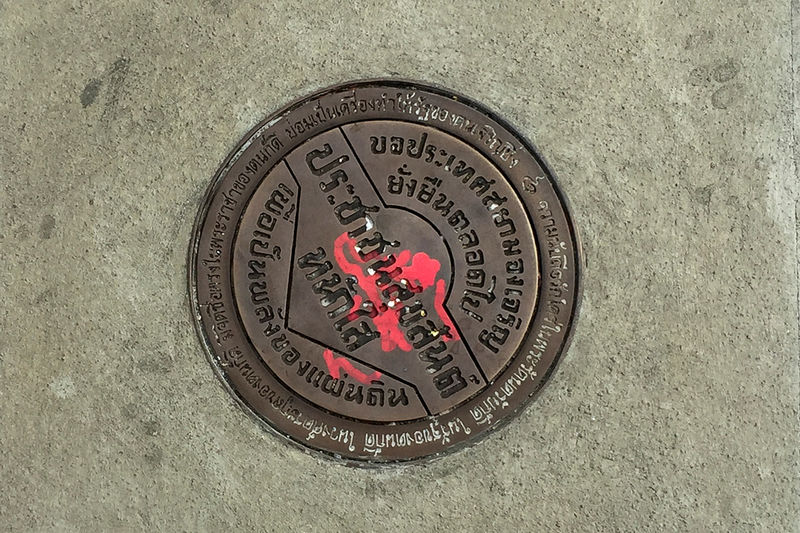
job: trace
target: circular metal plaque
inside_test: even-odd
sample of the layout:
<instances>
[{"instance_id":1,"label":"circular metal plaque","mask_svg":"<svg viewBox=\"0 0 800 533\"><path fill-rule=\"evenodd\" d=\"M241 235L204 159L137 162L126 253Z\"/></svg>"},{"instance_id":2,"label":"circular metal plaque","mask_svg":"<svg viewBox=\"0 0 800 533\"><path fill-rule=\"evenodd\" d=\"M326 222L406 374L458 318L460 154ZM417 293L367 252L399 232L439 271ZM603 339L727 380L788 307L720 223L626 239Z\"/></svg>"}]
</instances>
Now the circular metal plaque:
<instances>
[{"instance_id":1,"label":"circular metal plaque","mask_svg":"<svg viewBox=\"0 0 800 533\"><path fill-rule=\"evenodd\" d=\"M579 299L580 247L565 200L552 175L528 141L483 106L441 88L397 80L371 80L331 87L296 102L256 126L230 155L212 182L197 220L190 255L190 293L198 331L219 377L248 411L286 438L334 457L361 462L395 462L432 457L477 439L513 416L544 385L567 346Z\"/></svg>"}]
</instances>

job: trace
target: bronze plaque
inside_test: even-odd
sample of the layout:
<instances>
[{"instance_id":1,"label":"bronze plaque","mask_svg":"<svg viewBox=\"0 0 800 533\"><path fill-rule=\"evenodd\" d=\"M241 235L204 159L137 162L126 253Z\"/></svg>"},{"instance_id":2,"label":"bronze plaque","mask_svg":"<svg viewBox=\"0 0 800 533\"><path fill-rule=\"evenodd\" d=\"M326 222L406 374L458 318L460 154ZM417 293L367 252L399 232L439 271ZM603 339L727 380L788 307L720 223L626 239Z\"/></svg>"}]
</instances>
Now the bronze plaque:
<instances>
[{"instance_id":1,"label":"bronze plaque","mask_svg":"<svg viewBox=\"0 0 800 533\"><path fill-rule=\"evenodd\" d=\"M389 463L433 457L471 442L507 421L542 388L566 348L578 307L581 263L579 242L562 192L533 146L503 120L468 98L440 88L399 80L370 80L339 85L308 96L275 113L252 130L226 160L210 186L197 219L190 252L190 294L198 332L219 377L249 413L292 442L350 462Z\"/></svg>"}]
</instances>

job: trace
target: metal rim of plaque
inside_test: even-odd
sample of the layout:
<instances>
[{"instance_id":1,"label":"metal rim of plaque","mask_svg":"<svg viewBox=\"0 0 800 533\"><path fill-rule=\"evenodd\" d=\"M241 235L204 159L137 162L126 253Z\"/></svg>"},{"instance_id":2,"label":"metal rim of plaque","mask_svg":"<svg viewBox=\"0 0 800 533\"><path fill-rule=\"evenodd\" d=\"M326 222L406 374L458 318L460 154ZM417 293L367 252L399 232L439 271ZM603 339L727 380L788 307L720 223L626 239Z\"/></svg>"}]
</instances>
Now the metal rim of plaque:
<instances>
[{"instance_id":1,"label":"metal rim of plaque","mask_svg":"<svg viewBox=\"0 0 800 533\"><path fill-rule=\"evenodd\" d=\"M253 128L225 160L209 187L196 220L189 255L189 289L196 328L209 360L224 385L247 412L286 440L351 464L379 465L432 459L474 442L509 421L542 389L568 346L580 302L582 250L567 203L551 171L531 143L497 115L463 95L427 84L393 78L345 83L316 92L281 109Z\"/></svg>"}]
</instances>

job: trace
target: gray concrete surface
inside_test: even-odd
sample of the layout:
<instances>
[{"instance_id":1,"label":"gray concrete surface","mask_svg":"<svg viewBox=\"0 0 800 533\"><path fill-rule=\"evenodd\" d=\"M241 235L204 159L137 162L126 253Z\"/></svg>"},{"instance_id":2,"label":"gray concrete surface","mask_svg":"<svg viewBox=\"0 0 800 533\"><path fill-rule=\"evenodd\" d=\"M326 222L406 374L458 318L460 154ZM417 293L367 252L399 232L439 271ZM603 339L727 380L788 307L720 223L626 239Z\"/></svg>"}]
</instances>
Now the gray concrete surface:
<instances>
[{"instance_id":1,"label":"gray concrete surface","mask_svg":"<svg viewBox=\"0 0 800 533\"><path fill-rule=\"evenodd\" d=\"M3 2L0 10L0 530L21 531L800 531L798 264L797 98L790 1L368 2L244 2L223 0L143 2ZM214 170L242 135L264 115L296 97L341 80L392 75L431 81L471 95L507 117L535 142L561 178L582 231L588 263L583 310L572 349L540 401L506 429L475 447L427 466L377 472L342 467L301 453L266 434L234 405L211 371L193 331L186 295L186 250L196 209Z\"/></svg>"}]
</instances>

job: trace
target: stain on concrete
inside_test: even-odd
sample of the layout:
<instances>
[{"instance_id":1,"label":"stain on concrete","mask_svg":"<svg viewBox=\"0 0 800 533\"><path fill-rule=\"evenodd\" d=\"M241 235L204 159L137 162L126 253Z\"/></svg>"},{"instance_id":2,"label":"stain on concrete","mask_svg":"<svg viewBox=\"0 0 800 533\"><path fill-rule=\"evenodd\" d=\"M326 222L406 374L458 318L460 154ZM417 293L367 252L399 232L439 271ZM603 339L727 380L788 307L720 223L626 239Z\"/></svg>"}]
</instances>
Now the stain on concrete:
<instances>
[{"instance_id":1,"label":"stain on concrete","mask_svg":"<svg viewBox=\"0 0 800 533\"><path fill-rule=\"evenodd\" d=\"M206 6L215 12L219 14L226 15L230 14L231 10L231 3L226 0L203 0L202 4Z\"/></svg>"},{"instance_id":2,"label":"stain on concrete","mask_svg":"<svg viewBox=\"0 0 800 533\"><path fill-rule=\"evenodd\" d=\"M161 426L160 422L154 418L150 418L142 421L142 430L145 435L150 436L158 436Z\"/></svg>"},{"instance_id":3,"label":"stain on concrete","mask_svg":"<svg viewBox=\"0 0 800 533\"><path fill-rule=\"evenodd\" d=\"M690 86L701 87L709 87L712 91L709 100L713 108L723 110L728 108L738 100L742 89L741 84L728 84L737 77L741 69L741 64L739 60L734 58L728 58L715 64L704 64L694 67L687 76L687 82ZM719 84L723 84L720 88Z\"/></svg>"},{"instance_id":4,"label":"stain on concrete","mask_svg":"<svg viewBox=\"0 0 800 533\"><path fill-rule=\"evenodd\" d=\"M104 77L107 87L107 95L105 101L105 106L103 112L103 121L107 122L114 119L118 114L121 101L125 92L125 86L129 73L131 61L127 56L119 56L109 68Z\"/></svg>"},{"instance_id":5,"label":"stain on concrete","mask_svg":"<svg viewBox=\"0 0 800 533\"><path fill-rule=\"evenodd\" d=\"M705 207L706 210L709 210L711 202L711 198L715 187L712 185L694 189L694 195L698 203Z\"/></svg>"},{"instance_id":6,"label":"stain on concrete","mask_svg":"<svg viewBox=\"0 0 800 533\"><path fill-rule=\"evenodd\" d=\"M711 103L714 108L723 110L728 108L735 104L739 97L739 87L735 85L725 85L714 92L711 97Z\"/></svg>"},{"instance_id":7,"label":"stain on concrete","mask_svg":"<svg viewBox=\"0 0 800 533\"><path fill-rule=\"evenodd\" d=\"M379 480L375 479L366 479L364 482L363 491L363 495L373 501L377 499L385 497L387 494L387 490L384 483Z\"/></svg>"},{"instance_id":8,"label":"stain on concrete","mask_svg":"<svg viewBox=\"0 0 800 533\"><path fill-rule=\"evenodd\" d=\"M130 59L125 56L119 56L106 70L99 78L93 78L88 81L81 92L80 99L81 104L84 109L94 104L100 94L101 90L105 87L104 93L105 95L104 117L110 118L109 114L113 114L120 101L125 80L128 75L130 64Z\"/></svg>"},{"instance_id":9,"label":"stain on concrete","mask_svg":"<svg viewBox=\"0 0 800 533\"><path fill-rule=\"evenodd\" d=\"M714 35L714 31L711 29L701 29L689 34L686 39L684 46L686 50L691 50L709 45L713 41Z\"/></svg>"},{"instance_id":10,"label":"stain on concrete","mask_svg":"<svg viewBox=\"0 0 800 533\"><path fill-rule=\"evenodd\" d=\"M48 288L38 294L34 300L34 305L40 305L45 304L49 302L54 298L55 294L55 290L52 288Z\"/></svg>"},{"instance_id":11,"label":"stain on concrete","mask_svg":"<svg viewBox=\"0 0 800 533\"><path fill-rule=\"evenodd\" d=\"M99 94L102 84L101 80L93 79L87 83L82 92L80 96L80 100L83 108L86 108L92 104L93 104Z\"/></svg>"},{"instance_id":12,"label":"stain on concrete","mask_svg":"<svg viewBox=\"0 0 800 533\"><path fill-rule=\"evenodd\" d=\"M741 68L741 64L737 59L729 58L716 64L703 64L695 67L688 73L687 82L693 86L703 86L712 85L716 83L726 83L734 79L738 74Z\"/></svg>"},{"instance_id":13,"label":"stain on concrete","mask_svg":"<svg viewBox=\"0 0 800 533\"><path fill-rule=\"evenodd\" d=\"M761 171L767 171L773 166L774 162L770 156L761 156L756 159L754 165L755 169Z\"/></svg>"},{"instance_id":14,"label":"stain on concrete","mask_svg":"<svg viewBox=\"0 0 800 533\"><path fill-rule=\"evenodd\" d=\"M735 78L740 70L740 66L738 61L730 57L729 59L717 65L713 70L713 78L720 83L725 83Z\"/></svg>"},{"instance_id":15,"label":"stain on concrete","mask_svg":"<svg viewBox=\"0 0 800 533\"><path fill-rule=\"evenodd\" d=\"M137 356L135 364L137 369L153 374L162 375L172 370L174 366L174 359L170 357L162 350L157 350L155 351L142 353Z\"/></svg>"},{"instance_id":16,"label":"stain on concrete","mask_svg":"<svg viewBox=\"0 0 800 533\"><path fill-rule=\"evenodd\" d=\"M162 424L156 417L148 413L142 409L142 405L134 403L128 403L120 407L120 413L123 418L129 422L129 426L138 436L155 437L161 433Z\"/></svg>"},{"instance_id":17,"label":"stain on concrete","mask_svg":"<svg viewBox=\"0 0 800 533\"><path fill-rule=\"evenodd\" d=\"M130 66L130 59L121 55L112 65L109 71L108 76L111 93L110 101L116 103L118 95L115 94L123 85L128 74Z\"/></svg>"},{"instance_id":18,"label":"stain on concrete","mask_svg":"<svg viewBox=\"0 0 800 533\"><path fill-rule=\"evenodd\" d=\"M688 76L688 84L695 86L701 86L708 85L711 81L711 73L709 67L706 65L702 65L696 67L691 70Z\"/></svg>"},{"instance_id":19,"label":"stain on concrete","mask_svg":"<svg viewBox=\"0 0 800 533\"><path fill-rule=\"evenodd\" d=\"M146 449L143 455L145 462L151 466L156 467L160 467L163 461L164 453L163 449L159 446L154 444L150 444Z\"/></svg>"},{"instance_id":20,"label":"stain on concrete","mask_svg":"<svg viewBox=\"0 0 800 533\"><path fill-rule=\"evenodd\" d=\"M51 214L46 214L42 219L40 226L39 234L42 240L47 240L52 238L54 227L55 229L56 222L55 218Z\"/></svg>"}]
</instances>

